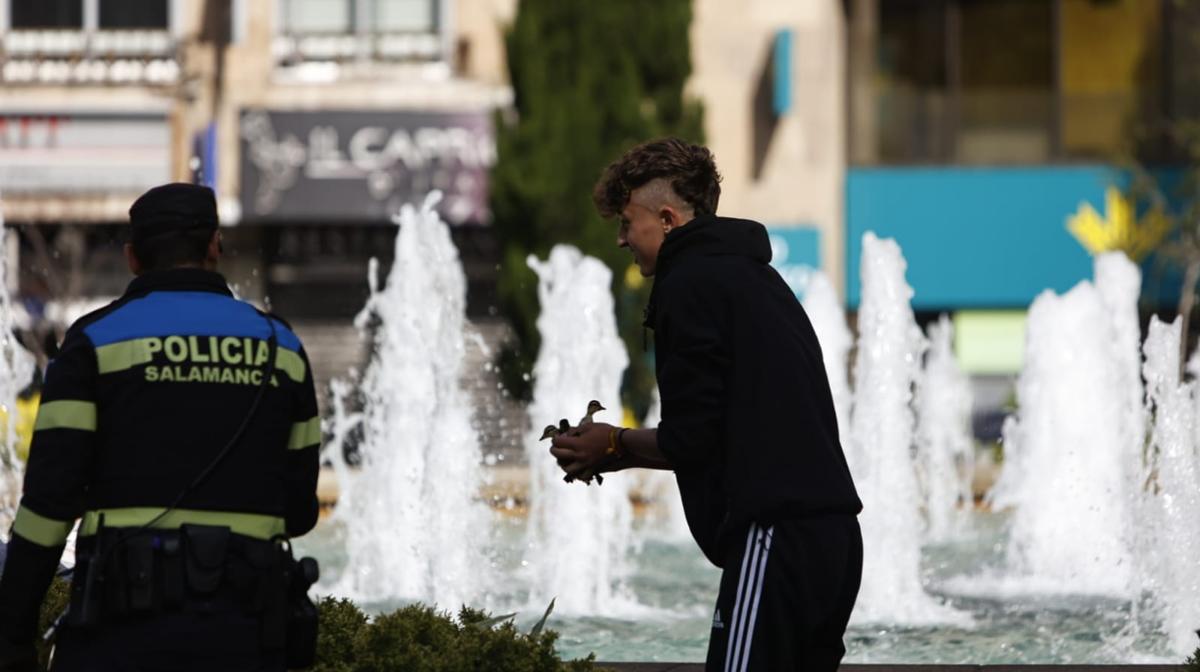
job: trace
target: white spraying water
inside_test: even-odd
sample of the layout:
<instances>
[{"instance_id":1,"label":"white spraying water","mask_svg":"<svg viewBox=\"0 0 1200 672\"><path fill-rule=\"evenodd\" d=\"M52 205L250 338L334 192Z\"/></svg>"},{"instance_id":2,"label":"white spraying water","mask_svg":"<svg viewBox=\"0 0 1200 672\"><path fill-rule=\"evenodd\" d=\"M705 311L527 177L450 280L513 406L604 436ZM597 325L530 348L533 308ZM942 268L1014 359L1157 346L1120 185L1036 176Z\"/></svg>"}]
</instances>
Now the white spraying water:
<instances>
[{"instance_id":1,"label":"white spraying water","mask_svg":"<svg viewBox=\"0 0 1200 672\"><path fill-rule=\"evenodd\" d=\"M1146 435L1147 413L1143 400L1145 392L1142 379L1142 339L1138 309L1141 281L1141 270L1121 252L1101 254L1094 259L1095 285L1105 309L1107 321L1099 327L1108 330L1114 355L1112 366L1119 397L1116 401L1121 413L1120 458L1124 464L1133 465L1139 459ZM1136 470L1131 467L1126 469L1126 493L1132 493L1138 489Z\"/></svg>"},{"instance_id":2,"label":"white spraying water","mask_svg":"<svg viewBox=\"0 0 1200 672\"><path fill-rule=\"evenodd\" d=\"M1014 508L1008 556L1010 583L1023 584L1034 592L1083 593L1129 596L1133 587L1134 569L1130 538L1131 472L1134 466L1131 420L1138 414L1128 406L1136 401L1140 409L1140 375L1130 382L1127 324L1114 314L1116 296L1136 303L1136 288L1130 298L1127 288L1138 283L1136 266L1110 260L1096 263L1096 285L1084 281L1062 296L1046 291L1036 299L1028 314L1024 367L1017 382L1019 414L1006 420L1004 431L1005 467L991 495L995 506ZM1132 337L1135 358L1138 338ZM1136 385L1136 393L1131 395L1128 385Z\"/></svg>"},{"instance_id":3,"label":"white spraying water","mask_svg":"<svg viewBox=\"0 0 1200 672\"><path fill-rule=\"evenodd\" d=\"M17 404L18 395L31 381L36 363L33 356L19 343L14 335L14 309L8 288L10 252L8 246L11 242L0 211L0 419L3 423L0 432L0 528L7 533L19 504L24 467L17 455L18 438L16 430L18 409Z\"/></svg>"},{"instance_id":4,"label":"white spraying water","mask_svg":"<svg viewBox=\"0 0 1200 672\"><path fill-rule=\"evenodd\" d=\"M649 529L650 533L660 540L682 543L692 543L692 536L688 527L676 478L674 472L655 470L642 470L641 490L648 496L652 497L658 505L655 509L653 524ZM643 421L643 427L656 428L661 420L661 400L657 387L653 392L651 405Z\"/></svg>"},{"instance_id":5,"label":"white spraying water","mask_svg":"<svg viewBox=\"0 0 1200 672\"><path fill-rule=\"evenodd\" d=\"M862 299L859 311L859 341L855 366L854 404L850 422L850 467L864 507L860 520L864 541L864 563L862 584L852 621L859 623L897 623L912 624L965 621L964 617L924 592L920 570L920 544L922 535L917 478L912 459L915 418L910 404L925 342L909 304L914 292L905 280L906 263L895 240L880 240L868 232L863 239L862 276Z\"/></svg>"},{"instance_id":6,"label":"white spraying water","mask_svg":"<svg viewBox=\"0 0 1200 672\"><path fill-rule=\"evenodd\" d=\"M1137 549L1143 589L1152 594L1155 611L1161 615L1162 627L1172 649L1181 655L1192 650L1196 643L1194 630L1200 622L1200 490L1200 460L1196 448L1196 381L1184 383L1180 380L1180 355L1181 319L1166 326L1155 317L1151 321L1144 347L1145 360L1144 369L1147 391L1146 410L1154 419L1143 469L1132 470L1141 476Z\"/></svg>"},{"instance_id":7,"label":"white spraying water","mask_svg":"<svg viewBox=\"0 0 1200 672\"><path fill-rule=\"evenodd\" d=\"M822 271L815 271L811 277L804 296L803 305L820 343L827 376L838 422L839 435L845 444L848 435L848 426L852 399L847 372L847 363L849 352L853 344L853 337L847 325L844 311L833 286L828 277Z\"/></svg>"},{"instance_id":8,"label":"white spraying water","mask_svg":"<svg viewBox=\"0 0 1200 672\"><path fill-rule=\"evenodd\" d=\"M971 429L972 394L968 378L958 367L953 351L953 325L945 314L936 323L930 324L927 332L929 347L916 389L917 428L916 433L916 463L925 518L927 538L931 541L947 541L963 531L973 502L971 483L974 450Z\"/></svg>"},{"instance_id":9,"label":"white spraying water","mask_svg":"<svg viewBox=\"0 0 1200 672\"><path fill-rule=\"evenodd\" d=\"M536 606L556 598L556 613L609 616L627 612L634 603L623 585L629 569L628 555L632 542L632 507L629 500L630 471L607 475L604 484L563 483L563 473L549 453L549 441L539 441L544 426L566 418L574 426L585 413L589 400L598 400L608 409L595 417L597 421L619 424L621 418L620 381L629 357L617 331L611 289L611 271L599 260L585 256L575 247L557 245L544 262L530 256L528 263L538 276L541 311L537 322L542 344L534 369L533 401L529 408L532 429L525 442L530 472L528 570L531 598Z\"/></svg>"},{"instance_id":10,"label":"white spraying water","mask_svg":"<svg viewBox=\"0 0 1200 672\"><path fill-rule=\"evenodd\" d=\"M395 260L384 287L379 288L377 264L373 259L369 274L371 296L355 322L361 331L373 325L373 357L363 379L361 469L343 472L336 517L345 527L346 569L332 592L363 600L418 599L454 611L462 604L481 605L490 586L491 512L478 498L483 476L479 440L472 426L472 409L460 382L465 333L465 278L457 250L434 208L441 195L434 191L419 210L406 205L395 220L399 227L395 244ZM330 444L329 452L340 453L341 445Z\"/></svg>"}]
</instances>

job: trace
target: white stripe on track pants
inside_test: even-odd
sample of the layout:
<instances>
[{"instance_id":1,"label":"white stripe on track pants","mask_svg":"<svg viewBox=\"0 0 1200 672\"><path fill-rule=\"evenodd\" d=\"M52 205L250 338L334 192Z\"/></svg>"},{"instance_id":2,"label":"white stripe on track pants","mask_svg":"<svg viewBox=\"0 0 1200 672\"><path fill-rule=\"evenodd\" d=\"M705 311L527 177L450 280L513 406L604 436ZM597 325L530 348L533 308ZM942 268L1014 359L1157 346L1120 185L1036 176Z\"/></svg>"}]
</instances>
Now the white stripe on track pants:
<instances>
[{"instance_id":1,"label":"white stripe on track pants","mask_svg":"<svg viewBox=\"0 0 1200 672\"><path fill-rule=\"evenodd\" d=\"M806 672L835 672L845 651L842 638L858 592L862 568L862 538L855 515L830 515L777 521L770 525L751 524L741 544L730 544L726 556L706 664L707 672L771 672L795 670Z\"/></svg>"}]
</instances>

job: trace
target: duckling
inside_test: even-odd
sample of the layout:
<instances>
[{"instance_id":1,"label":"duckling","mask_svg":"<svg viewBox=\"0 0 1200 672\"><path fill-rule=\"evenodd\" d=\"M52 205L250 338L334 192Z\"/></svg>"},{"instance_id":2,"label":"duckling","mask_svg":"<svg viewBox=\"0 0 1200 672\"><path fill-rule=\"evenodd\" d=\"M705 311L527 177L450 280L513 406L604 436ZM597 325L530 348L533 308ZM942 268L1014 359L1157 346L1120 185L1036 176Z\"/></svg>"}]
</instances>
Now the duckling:
<instances>
[{"instance_id":1,"label":"duckling","mask_svg":"<svg viewBox=\"0 0 1200 672\"><path fill-rule=\"evenodd\" d=\"M594 414L607 409L597 400L592 400L588 403L586 415L579 421L578 426L581 427L592 423Z\"/></svg>"},{"instance_id":2,"label":"duckling","mask_svg":"<svg viewBox=\"0 0 1200 672\"><path fill-rule=\"evenodd\" d=\"M559 426L551 425L547 425L544 429L543 433L539 441L555 437L566 431L562 429L563 423L566 423L565 418ZM569 475L564 475L564 482L571 483L575 478ZM597 474L595 477L600 485L603 481L603 477ZM590 485L591 478L586 477L582 479Z\"/></svg>"},{"instance_id":3,"label":"duckling","mask_svg":"<svg viewBox=\"0 0 1200 672\"><path fill-rule=\"evenodd\" d=\"M549 425L545 428L542 439L567 433L573 429L578 429L571 427L568 420L564 418L559 421L559 426ZM591 422L591 415L595 412L593 405L603 409L599 402L593 401L589 403L589 413L580 424L581 426ZM603 481L603 477L599 474L593 475L587 474L577 480L583 481L589 486L593 478L601 485ZM568 474L563 477L564 483L571 483L578 479L573 476Z\"/></svg>"},{"instance_id":4,"label":"duckling","mask_svg":"<svg viewBox=\"0 0 1200 672\"><path fill-rule=\"evenodd\" d=\"M578 429L593 423L593 417L596 413L607 409L597 400L591 400L588 404L585 416L578 422ZM593 478L595 479L598 485L602 485L603 481L603 476L599 474L592 474L589 472L581 476L579 480L583 480L586 484L590 485Z\"/></svg>"},{"instance_id":5,"label":"duckling","mask_svg":"<svg viewBox=\"0 0 1200 672\"><path fill-rule=\"evenodd\" d=\"M577 480L583 481L586 485L590 485L594 477L598 485L602 485L604 480L602 474L592 474L592 472L586 472L577 478L569 474L563 476L563 481L566 483L571 483Z\"/></svg>"}]
</instances>

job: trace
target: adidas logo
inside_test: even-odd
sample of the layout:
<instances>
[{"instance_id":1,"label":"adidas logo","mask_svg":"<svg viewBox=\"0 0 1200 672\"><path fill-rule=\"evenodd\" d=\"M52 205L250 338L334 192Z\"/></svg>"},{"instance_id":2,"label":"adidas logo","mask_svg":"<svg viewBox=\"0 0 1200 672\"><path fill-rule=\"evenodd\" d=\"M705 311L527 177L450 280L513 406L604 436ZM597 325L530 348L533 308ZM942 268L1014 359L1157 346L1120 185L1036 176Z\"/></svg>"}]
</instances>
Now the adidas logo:
<instances>
[{"instance_id":1,"label":"adidas logo","mask_svg":"<svg viewBox=\"0 0 1200 672\"><path fill-rule=\"evenodd\" d=\"M722 622L719 608L715 611L712 623L712 629L724 629L725 627L724 623Z\"/></svg>"}]
</instances>

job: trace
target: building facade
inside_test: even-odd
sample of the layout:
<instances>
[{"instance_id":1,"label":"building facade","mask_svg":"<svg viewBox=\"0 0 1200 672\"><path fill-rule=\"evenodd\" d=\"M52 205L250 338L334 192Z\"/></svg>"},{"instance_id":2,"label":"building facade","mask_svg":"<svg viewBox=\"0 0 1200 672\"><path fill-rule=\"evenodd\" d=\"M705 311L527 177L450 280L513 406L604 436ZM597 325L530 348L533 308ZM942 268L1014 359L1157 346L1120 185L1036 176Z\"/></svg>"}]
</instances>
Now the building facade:
<instances>
[{"instance_id":1,"label":"building facade","mask_svg":"<svg viewBox=\"0 0 1200 672\"><path fill-rule=\"evenodd\" d=\"M795 290L802 295L810 271L822 268L839 287L845 282L844 198L845 160L845 20L839 0L807 0L803 2L695 0L691 37L694 72L688 90L705 104L705 137L723 174L721 211L728 215L755 219L767 225L772 235L774 263Z\"/></svg>"},{"instance_id":2,"label":"building facade","mask_svg":"<svg viewBox=\"0 0 1200 672\"><path fill-rule=\"evenodd\" d=\"M468 272L473 315L487 317L497 256L488 225L487 180L495 155L492 113L511 104L502 36L519 0L0 0L0 199L7 224L20 233L19 291L29 314L62 323L84 303L117 295L126 281L120 245L128 204L149 186L171 180L201 181L216 189L231 251L226 267L239 292L301 322L346 324L366 299L366 260L391 257L391 213L434 188L444 192L439 211L452 225ZM914 306L923 317L951 311L960 322L959 355L974 374L1010 375L1019 367L1022 312L1042 289L1061 291L1090 276L1092 246L1069 226L1076 215L1110 222L1134 166L1171 167L1186 160L1168 122L1197 116L1197 9L1172 0L694 0L691 33L693 72L688 88L705 106L705 134L724 175L722 212L761 220L771 231L776 265L800 295L813 269L822 269L842 292L850 312L858 306L860 241L867 230L897 240L906 254ZM1174 283L1147 265L1147 285Z\"/></svg>"},{"instance_id":3,"label":"building facade","mask_svg":"<svg viewBox=\"0 0 1200 672\"><path fill-rule=\"evenodd\" d=\"M931 0L853 0L846 4L848 72L847 77L846 281L848 306L858 303L858 256L865 231L895 238L905 251L917 311L958 313L962 334L975 334L982 348L959 336L960 356L975 373L1013 373L1019 365L1023 312L1044 289L1063 292L1092 275L1092 254L1104 248L1080 226L1080 217L1093 217L1100 226L1119 225L1134 176L1144 170L1165 182L1189 160L1175 131L1182 120L1195 119L1196 4L1151 0ZM1177 291L1169 269L1144 256L1144 296L1153 307L1168 306ZM1149 235L1161 235L1150 222L1142 221Z\"/></svg>"},{"instance_id":4,"label":"building facade","mask_svg":"<svg viewBox=\"0 0 1200 672\"><path fill-rule=\"evenodd\" d=\"M129 204L148 187L174 180L200 182L215 188L229 250L224 268L239 293L300 321L348 321L366 299L366 260L391 257L392 212L435 188L445 193L439 211L455 228L476 294L485 302L490 269L486 174L495 159L491 115L512 97L505 82L501 35L515 5L495 0L51 0L32 2L1 0L0 5L0 197L7 226L21 234L19 294L34 320L62 324L87 305L119 295L127 278L120 250Z\"/></svg>"}]
</instances>

